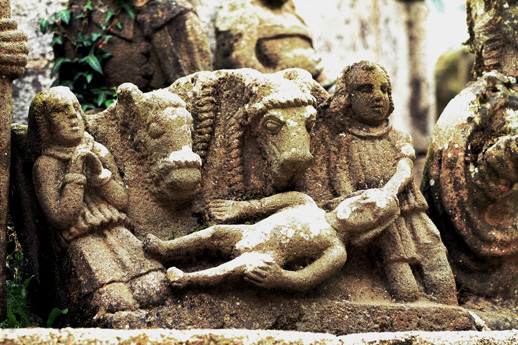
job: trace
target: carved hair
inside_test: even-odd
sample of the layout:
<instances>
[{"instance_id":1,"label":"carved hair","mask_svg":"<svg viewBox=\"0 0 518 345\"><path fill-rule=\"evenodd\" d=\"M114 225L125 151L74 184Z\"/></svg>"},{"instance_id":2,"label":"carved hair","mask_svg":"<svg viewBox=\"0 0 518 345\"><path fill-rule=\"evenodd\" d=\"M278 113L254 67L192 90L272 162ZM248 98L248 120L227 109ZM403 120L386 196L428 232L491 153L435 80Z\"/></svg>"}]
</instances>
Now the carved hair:
<instances>
[{"instance_id":1,"label":"carved hair","mask_svg":"<svg viewBox=\"0 0 518 345\"><path fill-rule=\"evenodd\" d=\"M72 93L67 87L59 86L43 90L35 96L31 103L28 115L28 137L32 141L30 142L32 150L35 154L39 155L50 145L52 140L50 130L50 122L48 116L50 114L56 110L55 101L55 97L64 92ZM82 110L80 110L81 116L84 120L84 114Z\"/></svg>"},{"instance_id":2,"label":"carved hair","mask_svg":"<svg viewBox=\"0 0 518 345\"><path fill-rule=\"evenodd\" d=\"M376 63L364 60L348 66L344 69L337 80L335 88L335 92L322 106L323 109L328 108L328 112L325 112L327 116L349 117L351 116L351 104L349 98L351 91L351 77L355 70L374 71L377 67L383 72L388 82L388 87L389 107L388 114L390 115L394 110L394 105L392 97L392 88L389 75L384 67Z\"/></svg>"},{"instance_id":3,"label":"carved hair","mask_svg":"<svg viewBox=\"0 0 518 345\"><path fill-rule=\"evenodd\" d=\"M245 190L244 177L244 170L242 156L242 151L244 139L244 134L245 126L251 123L253 119L264 116L269 110L282 108L306 106L312 106L316 107L316 99L311 95L300 94L295 98L282 98L282 95L275 93L263 98L252 105L247 104L234 114L234 116L230 119L227 127L228 129L227 148L228 152L227 159L227 165L229 168L229 186L232 193L239 194Z\"/></svg>"},{"instance_id":4,"label":"carved hair","mask_svg":"<svg viewBox=\"0 0 518 345\"><path fill-rule=\"evenodd\" d=\"M192 111L195 124L195 131L193 143L193 151L199 155L203 159L205 158L208 152L214 129L215 120L218 109L218 103L216 98L217 94L217 89L214 82L202 82L196 84L194 92L194 104L196 104Z\"/></svg>"}]
</instances>

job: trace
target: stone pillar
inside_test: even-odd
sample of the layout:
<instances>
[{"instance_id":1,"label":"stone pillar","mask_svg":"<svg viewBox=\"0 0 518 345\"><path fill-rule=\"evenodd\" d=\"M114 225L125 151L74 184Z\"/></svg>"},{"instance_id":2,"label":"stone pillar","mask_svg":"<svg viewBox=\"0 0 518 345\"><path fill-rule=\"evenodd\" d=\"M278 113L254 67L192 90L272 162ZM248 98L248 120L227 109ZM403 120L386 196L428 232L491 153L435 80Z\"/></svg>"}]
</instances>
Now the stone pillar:
<instances>
[{"instance_id":1,"label":"stone pillar","mask_svg":"<svg viewBox=\"0 0 518 345\"><path fill-rule=\"evenodd\" d=\"M2 56L0 63L0 319L5 319L7 302L6 295L6 287L5 283L6 279L6 235L8 204L10 157L11 93L12 80L18 77L23 73L27 58L28 49L26 44L27 36L17 28L16 22L11 19L10 0L0 0L0 38L5 35L4 39L0 39L0 56Z\"/></svg>"}]
</instances>

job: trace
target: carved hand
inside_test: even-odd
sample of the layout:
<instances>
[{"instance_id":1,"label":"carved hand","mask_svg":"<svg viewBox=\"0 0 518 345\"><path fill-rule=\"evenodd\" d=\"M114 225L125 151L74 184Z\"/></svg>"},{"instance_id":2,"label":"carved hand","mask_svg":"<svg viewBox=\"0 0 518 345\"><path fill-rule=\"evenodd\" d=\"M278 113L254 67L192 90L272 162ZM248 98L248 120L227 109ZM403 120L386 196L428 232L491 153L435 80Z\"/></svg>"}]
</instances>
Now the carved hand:
<instances>
[{"instance_id":1,"label":"carved hand","mask_svg":"<svg viewBox=\"0 0 518 345\"><path fill-rule=\"evenodd\" d=\"M218 199L216 199L209 202L208 209L210 217L214 219L217 223L223 223L234 222L242 218L248 214L248 210L250 203L246 201L237 201Z\"/></svg>"},{"instance_id":2,"label":"carved hand","mask_svg":"<svg viewBox=\"0 0 518 345\"><path fill-rule=\"evenodd\" d=\"M280 287L284 281L285 277L284 270L274 261L270 259L261 259L256 265L250 266L245 269L244 274L244 279L254 284L264 288L269 288Z\"/></svg>"}]
</instances>

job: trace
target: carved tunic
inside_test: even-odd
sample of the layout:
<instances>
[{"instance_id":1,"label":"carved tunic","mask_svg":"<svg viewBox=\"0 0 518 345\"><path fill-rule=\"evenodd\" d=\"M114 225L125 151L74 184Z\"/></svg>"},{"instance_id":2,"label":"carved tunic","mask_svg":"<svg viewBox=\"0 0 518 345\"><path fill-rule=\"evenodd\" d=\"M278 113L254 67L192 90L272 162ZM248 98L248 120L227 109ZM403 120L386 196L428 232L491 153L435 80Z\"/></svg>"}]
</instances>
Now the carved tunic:
<instances>
[{"instance_id":1,"label":"carved tunic","mask_svg":"<svg viewBox=\"0 0 518 345\"><path fill-rule=\"evenodd\" d=\"M403 158L415 158L410 136L387 125L385 128L375 133L369 133L349 128L335 137L335 145L332 146L329 169L334 170L335 179L333 185L335 192L340 195L347 195L355 191L383 187L395 173L398 162ZM385 261L399 261L414 262L419 261L420 256L425 255L432 250L444 250L438 231L434 225L424 212L427 208L426 201L412 179L398 196L401 212L401 216L379 236L378 241Z\"/></svg>"},{"instance_id":2,"label":"carved tunic","mask_svg":"<svg viewBox=\"0 0 518 345\"><path fill-rule=\"evenodd\" d=\"M63 228L62 224L51 224L61 230L58 235L58 240L67 250L76 282L75 286L81 297L100 288L106 284L116 282L126 282L149 272L163 269L162 265L155 261L146 258L142 248L142 244L123 224L126 219L126 214L107 202L93 187L85 186L82 209L74 225L69 228ZM52 147L45 150L40 158L48 162L56 161L54 165L59 171L55 173L61 175L61 189L66 182L65 173L74 149ZM81 145L96 154L103 163L103 167L110 170L113 177L119 181L118 172L109 166L115 166L111 155L104 146L94 141L89 135L85 135ZM57 204L58 200L51 197L44 197L38 194L41 203L47 203L45 209L57 212L63 212ZM103 221L97 216L102 209L104 216ZM37 190L39 185L46 181L35 181ZM113 164L104 164L108 161ZM51 214L49 220L53 218Z\"/></svg>"}]
</instances>

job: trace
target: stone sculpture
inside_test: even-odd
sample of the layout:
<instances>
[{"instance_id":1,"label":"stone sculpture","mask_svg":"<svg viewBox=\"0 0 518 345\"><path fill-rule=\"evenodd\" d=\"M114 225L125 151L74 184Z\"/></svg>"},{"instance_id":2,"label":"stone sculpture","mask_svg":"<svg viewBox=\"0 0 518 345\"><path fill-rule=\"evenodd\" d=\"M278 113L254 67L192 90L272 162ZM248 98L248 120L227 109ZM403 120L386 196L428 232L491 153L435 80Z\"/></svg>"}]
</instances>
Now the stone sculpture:
<instances>
[{"instance_id":1,"label":"stone sculpture","mask_svg":"<svg viewBox=\"0 0 518 345\"><path fill-rule=\"evenodd\" d=\"M113 36L101 48L113 54L103 67L105 85L116 87L125 82L136 84L140 89L147 91L168 86L178 78L199 71L212 69L212 57L205 32L202 27L193 6L187 0L141 0L133 2L134 18L126 11L118 9L117 5L111 1L95 0L90 2L93 10L87 13L88 17L87 26L81 16L88 1L84 0L70 0L69 5L72 12L71 24L63 26L67 38L62 46L57 47L56 54L73 60L78 50L71 43L76 41L78 33L86 34L103 33L103 27L108 26L109 12L117 14L117 20L121 28L114 27L106 33ZM59 72L66 74L77 67L64 64Z\"/></svg>"},{"instance_id":2,"label":"stone sculpture","mask_svg":"<svg viewBox=\"0 0 518 345\"><path fill-rule=\"evenodd\" d=\"M196 215L192 214L190 204L199 191L201 184L201 158L192 151L191 131L193 127L193 120L184 103L179 97L164 89L143 94L134 84L123 84L117 90L117 102L106 110L96 115L86 116L89 129L98 140L107 146L116 158L129 190L129 198L128 215L132 221L135 234L141 239L149 232L166 239L175 234L180 235L199 226Z\"/></svg>"},{"instance_id":3,"label":"stone sculpture","mask_svg":"<svg viewBox=\"0 0 518 345\"><path fill-rule=\"evenodd\" d=\"M256 197L268 196L293 187L311 164L313 159L310 150L310 131L315 121L317 101L323 101L329 94L305 71L298 69L292 69L270 74L263 74L250 69L241 69L199 73L180 79L168 88L172 92L177 93L185 102L194 119L194 151L203 158L203 183L201 197L204 203L217 199L245 199L251 192Z\"/></svg>"},{"instance_id":4,"label":"stone sculpture","mask_svg":"<svg viewBox=\"0 0 518 345\"><path fill-rule=\"evenodd\" d=\"M518 75L515 63L516 46L514 37L518 31L515 12L518 5L504 0L496 2L468 0L468 24L470 28L470 38L468 42L475 53L474 73L477 79L466 86L445 108L434 130L432 141L429 148L422 188L431 206L430 215L438 225L450 254L450 261L458 283L463 289L479 295L490 296L516 295L518 284L518 233L516 175L517 135L518 85L515 79Z\"/></svg>"},{"instance_id":5,"label":"stone sculpture","mask_svg":"<svg viewBox=\"0 0 518 345\"><path fill-rule=\"evenodd\" d=\"M54 250L63 254L59 258L60 276L69 269L67 297L69 296L72 310L82 305L86 314L96 313L98 317L106 313L149 307L161 303L169 291L164 282L164 270L161 264L145 257L141 243L126 227L127 218L125 212L128 196L112 156L106 148L97 142L84 130L83 113L75 96L66 87L56 87L40 92L33 100L29 114L28 135L38 156L33 167L35 190L42 210L54 232L47 235L53 239Z\"/></svg>"},{"instance_id":6,"label":"stone sculpture","mask_svg":"<svg viewBox=\"0 0 518 345\"><path fill-rule=\"evenodd\" d=\"M264 73L270 73L288 68L301 68L306 70L325 87L329 87L333 84L324 75L320 57L314 49L312 39L305 22L295 11L294 3L290 0L233 0L224 2L216 17L216 52L215 69L232 68L252 68Z\"/></svg>"},{"instance_id":7,"label":"stone sculpture","mask_svg":"<svg viewBox=\"0 0 518 345\"><path fill-rule=\"evenodd\" d=\"M388 121L394 108L391 96L391 86L389 76L381 66L364 60L345 68L337 82L335 93L323 106L324 116L321 123L317 125L313 142L315 149L316 164L309 172L308 193L332 209L345 197L359 190L384 187L391 195L398 197L401 213L400 217L376 238L373 244L379 248L388 289L395 300L402 301L416 301L419 296L419 287L411 266L418 266L421 271L425 290L431 299L444 304L457 304L454 280L438 230L425 213L428 205L414 183L412 173L412 160L415 156L409 135L393 128ZM318 175L331 177L327 182L317 177L312 184L313 177Z\"/></svg>"},{"instance_id":8,"label":"stone sculpture","mask_svg":"<svg viewBox=\"0 0 518 345\"><path fill-rule=\"evenodd\" d=\"M6 292L6 274L5 270L6 264L6 243L7 239L6 232L8 217L8 207L9 185L11 150L10 146L11 142L11 134L10 130L12 101L11 97L13 80L20 77L24 72L24 68L27 63L27 58L29 50L27 44L28 39L26 34L17 28L17 23L10 18L11 14L10 1L3 0L0 4L0 54L1 58L0 65L0 112L0 152L2 152L0 159L0 318L5 320L7 307Z\"/></svg>"},{"instance_id":9,"label":"stone sculpture","mask_svg":"<svg viewBox=\"0 0 518 345\"><path fill-rule=\"evenodd\" d=\"M280 210L271 216L252 225L219 225L167 242L163 241L149 234L145 243L145 251L160 261L182 260L189 256L202 254L208 249L213 251L218 249L231 260L214 268L186 273L175 267L169 268L167 274L172 286L178 288L189 286L211 286L223 284L226 279L234 277L243 278L259 287L301 291L308 290L336 273L344 264L347 256L345 245L350 241L363 241L381 232L393 222L399 211L396 199L382 190L366 190L345 200L332 212L326 213L317 207L314 201L305 194L297 192L280 193L257 201L238 201L229 205L224 201L213 205L214 211L226 213L228 207L237 209L242 217L248 219ZM285 267L298 267L302 268L289 270Z\"/></svg>"}]
</instances>

